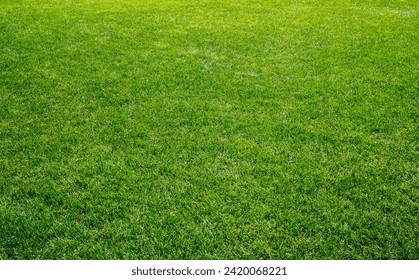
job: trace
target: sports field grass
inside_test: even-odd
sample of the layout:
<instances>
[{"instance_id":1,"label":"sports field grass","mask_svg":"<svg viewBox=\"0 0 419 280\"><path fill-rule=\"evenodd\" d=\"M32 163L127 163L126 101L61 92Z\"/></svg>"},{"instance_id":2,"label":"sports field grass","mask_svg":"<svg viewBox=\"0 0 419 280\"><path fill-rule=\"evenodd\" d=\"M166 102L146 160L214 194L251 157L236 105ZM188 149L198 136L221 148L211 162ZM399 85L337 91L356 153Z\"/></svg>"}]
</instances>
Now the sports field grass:
<instances>
[{"instance_id":1,"label":"sports field grass","mask_svg":"<svg viewBox=\"0 0 419 280\"><path fill-rule=\"evenodd\" d=\"M419 259L419 180L418 172L419 150L419 1L353 0L67 0L0 0L0 259Z\"/></svg>"}]
</instances>

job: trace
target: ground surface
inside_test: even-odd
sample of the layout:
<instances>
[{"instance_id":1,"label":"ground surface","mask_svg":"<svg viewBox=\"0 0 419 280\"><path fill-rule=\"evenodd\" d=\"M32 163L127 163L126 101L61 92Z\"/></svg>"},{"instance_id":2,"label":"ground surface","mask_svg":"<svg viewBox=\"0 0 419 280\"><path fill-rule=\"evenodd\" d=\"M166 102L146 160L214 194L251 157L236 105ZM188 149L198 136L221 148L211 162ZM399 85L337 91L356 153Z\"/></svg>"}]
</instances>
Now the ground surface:
<instances>
[{"instance_id":1,"label":"ground surface","mask_svg":"<svg viewBox=\"0 0 419 280\"><path fill-rule=\"evenodd\" d=\"M346 259L418 259L419 209L418 173L419 9L417 1L353 0L325 1L255 0L0 0L0 259Z\"/></svg>"}]
</instances>

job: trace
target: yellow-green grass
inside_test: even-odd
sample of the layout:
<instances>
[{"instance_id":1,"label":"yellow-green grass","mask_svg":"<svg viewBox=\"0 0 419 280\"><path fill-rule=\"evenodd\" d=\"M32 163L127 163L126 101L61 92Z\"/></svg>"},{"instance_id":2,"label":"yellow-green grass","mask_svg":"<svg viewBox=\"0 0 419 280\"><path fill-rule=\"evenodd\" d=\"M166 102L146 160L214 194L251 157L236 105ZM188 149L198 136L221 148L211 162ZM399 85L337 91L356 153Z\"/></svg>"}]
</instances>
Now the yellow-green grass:
<instances>
[{"instance_id":1,"label":"yellow-green grass","mask_svg":"<svg viewBox=\"0 0 419 280\"><path fill-rule=\"evenodd\" d=\"M419 6L418 1L352 0L53 0L0 0L0 259L419 259L418 171L419 149L418 116Z\"/></svg>"}]
</instances>

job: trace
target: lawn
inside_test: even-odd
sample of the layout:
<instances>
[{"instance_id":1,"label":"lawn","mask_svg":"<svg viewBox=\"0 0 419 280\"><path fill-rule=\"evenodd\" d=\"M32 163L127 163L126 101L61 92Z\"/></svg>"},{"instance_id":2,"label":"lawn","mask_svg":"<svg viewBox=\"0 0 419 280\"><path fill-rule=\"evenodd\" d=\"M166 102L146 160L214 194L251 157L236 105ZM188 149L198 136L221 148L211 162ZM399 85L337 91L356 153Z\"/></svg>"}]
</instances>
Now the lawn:
<instances>
[{"instance_id":1,"label":"lawn","mask_svg":"<svg viewBox=\"0 0 419 280\"><path fill-rule=\"evenodd\" d=\"M418 1L352 0L0 0L0 259L419 259L419 166L419 5Z\"/></svg>"}]
</instances>

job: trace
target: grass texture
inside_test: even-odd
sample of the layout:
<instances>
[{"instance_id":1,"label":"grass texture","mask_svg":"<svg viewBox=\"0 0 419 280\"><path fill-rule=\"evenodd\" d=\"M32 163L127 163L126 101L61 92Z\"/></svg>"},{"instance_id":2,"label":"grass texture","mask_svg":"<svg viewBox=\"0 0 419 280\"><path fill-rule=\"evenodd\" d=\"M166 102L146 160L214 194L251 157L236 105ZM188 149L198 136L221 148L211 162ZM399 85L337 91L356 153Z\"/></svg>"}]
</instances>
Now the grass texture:
<instances>
[{"instance_id":1,"label":"grass texture","mask_svg":"<svg viewBox=\"0 0 419 280\"><path fill-rule=\"evenodd\" d=\"M0 0L0 259L419 259L418 103L419 81L419 5L417 1L352 0Z\"/></svg>"}]
</instances>

